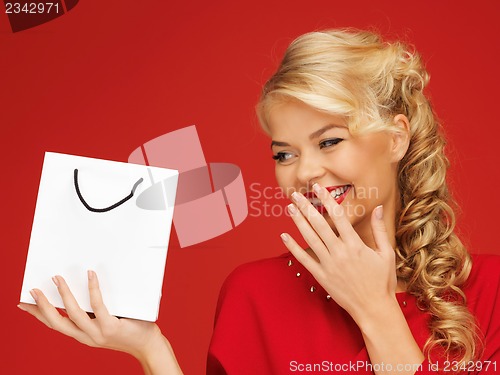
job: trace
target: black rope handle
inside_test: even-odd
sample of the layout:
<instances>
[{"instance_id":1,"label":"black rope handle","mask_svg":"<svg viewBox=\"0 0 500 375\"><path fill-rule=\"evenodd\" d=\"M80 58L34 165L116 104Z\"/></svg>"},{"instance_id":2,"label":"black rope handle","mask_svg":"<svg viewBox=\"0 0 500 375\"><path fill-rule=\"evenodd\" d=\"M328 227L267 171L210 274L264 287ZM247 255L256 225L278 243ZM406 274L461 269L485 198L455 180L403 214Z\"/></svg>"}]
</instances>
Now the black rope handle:
<instances>
[{"instance_id":1,"label":"black rope handle","mask_svg":"<svg viewBox=\"0 0 500 375\"><path fill-rule=\"evenodd\" d=\"M87 204L82 195L79 188L78 179L78 169L74 169L74 183L76 192L79 198L82 203L89 211L96 212L100 213L109 211L121 205L133 197L135 191L139 184L143 182L143 178L140 178L133 186L130 194L118 202L106 208L94 208Z\"/></svg>"}]
</instances>

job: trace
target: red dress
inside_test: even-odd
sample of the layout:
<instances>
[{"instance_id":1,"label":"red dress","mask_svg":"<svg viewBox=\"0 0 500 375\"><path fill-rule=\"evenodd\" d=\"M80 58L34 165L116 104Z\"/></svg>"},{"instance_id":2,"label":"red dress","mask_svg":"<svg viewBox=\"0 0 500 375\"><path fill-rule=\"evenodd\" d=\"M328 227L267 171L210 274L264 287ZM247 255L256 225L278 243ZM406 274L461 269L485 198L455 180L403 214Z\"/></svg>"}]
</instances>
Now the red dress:
<instances>
[{"instance_id":1,"label":"red dress","mask_svg":"<svg viewBox=\"0 0 500 375\"><path fill-rule=\"evenodd\" d=\"M374 374L360 330L347 312L327 297L327 293L312 276L291 254L287 253L275 258L262 260L239 266L228 277L222 287L216 311L214 331L208 354L207 374L214 375L224 374L239 375L310 373L345 373ZM473 255L473 266L469 279L463 289L467 297L468 308L474 315L485 338L485 350L480 364L469 365L470 373L500 373L500 256L490 255ZM429 314L418 309L414 296L404 293L397 293L397 299L418 345L422 348L430 334L427 325ZM437 374L426 360L418 370L418 374ZM451 362L446 373L451 374L456 373Z\"/></svg>"}]
</instances>

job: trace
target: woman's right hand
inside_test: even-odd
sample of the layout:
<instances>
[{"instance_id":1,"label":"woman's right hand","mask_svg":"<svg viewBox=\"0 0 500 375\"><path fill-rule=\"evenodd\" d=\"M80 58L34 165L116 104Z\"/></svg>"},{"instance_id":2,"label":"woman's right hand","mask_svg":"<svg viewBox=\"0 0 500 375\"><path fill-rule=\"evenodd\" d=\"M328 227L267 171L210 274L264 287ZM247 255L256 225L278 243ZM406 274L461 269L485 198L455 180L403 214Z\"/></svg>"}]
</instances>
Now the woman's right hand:
<instances>
[{"instance_id":1,"label":"woman's right hand","mask_svg":"<svg viewBox=\"0 0 500 375\"><path fill-rule=\"evenodd\" d=\"M52 277L62 299L68 316L64 316L51 304L40 290L34 289L31 293L37 305L21 303L18 308L28 312L50 328L74 338L80 342L93 347L106 348L121 351L132 355L140 361L146 374L182 374L168 340L163 336L160 329L155 323L131 319L120 319L109 314L103 302L96 273L88 270L88 279L90 302L96 318L92 318L85 311L80 308L63 277L59 276Z\"/></svg>"}]
</instances>

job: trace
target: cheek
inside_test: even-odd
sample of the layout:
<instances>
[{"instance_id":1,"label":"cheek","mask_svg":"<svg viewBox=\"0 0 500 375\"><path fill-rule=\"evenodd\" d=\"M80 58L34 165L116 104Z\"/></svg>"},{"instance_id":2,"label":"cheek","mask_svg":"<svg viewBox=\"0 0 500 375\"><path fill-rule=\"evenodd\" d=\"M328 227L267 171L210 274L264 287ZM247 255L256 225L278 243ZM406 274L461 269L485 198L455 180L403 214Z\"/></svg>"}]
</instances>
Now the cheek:
<instances>
[{"instance_id":1,"label":"cheek","mask_svg":"<svg viewBox=\"0 0 500 375\"><path fill-rule=\"evenodd\" d=\"M363 198L374 199L376 200L382 198L388 191L392 185L393 178L386 166L382 164L371 163L370 165L366 164L360 172L358 178L354 182L356 186L357 182L357 190L360 194L363 188Z\"/></svg>"},{"instance_id":2,"label":"cheek","mask_svg":"<svg viewBox=\"0 0 500 375\"><path fill-rule=\"evenodd\" d=\"M344 181L340 182L351 182L361 184L373 173L373 164L374 160L367 156L363 151L357 148L355 149L345 150L346 152L335 154L333 154L329 164L332 171L336 174Z\"/></svg>"},{"instance_id":3,"label":"cheek","mask_svg":"<svg viewBox=\"0 0 500 375\"><path fill-rule=\"evenodd\" d=\"M354 149L351 152L343 154L341 158L336 160L337 168L334 168L344 180L352 182L356 187L359 194L359 198L371 198L376 199L382 197L383 193L392 187L394 178L390 163L388 162L385 154L379 149L375 149L370 144Z\"/></svg>"},{"instance_id":4,"label":"cheek","mask_svg":"<svg viewBox=\"0 0 500 375\"><path fill-rule=\"evenodd\" d=\"M282 191L287 191L290 186L290 180L286 172L283 168L279 167L276 167L275 172L275 176L278 186L284 190Z\"/></svg>"},{"instance_id":5,"label":"cheek","mask_svg":"<svg viewBox=\"0 0 500 375\"><path fill-rule=\"evenodd\" d=\"M295 177L295 171L293 166L283 166L279 167L276 167L275 172L276 181L278 185L282 190L282 194L288 198L291 198L291 194L295 191L301 191L301 187L297 185L297 181Z\"/></svg>"}]
</instances>

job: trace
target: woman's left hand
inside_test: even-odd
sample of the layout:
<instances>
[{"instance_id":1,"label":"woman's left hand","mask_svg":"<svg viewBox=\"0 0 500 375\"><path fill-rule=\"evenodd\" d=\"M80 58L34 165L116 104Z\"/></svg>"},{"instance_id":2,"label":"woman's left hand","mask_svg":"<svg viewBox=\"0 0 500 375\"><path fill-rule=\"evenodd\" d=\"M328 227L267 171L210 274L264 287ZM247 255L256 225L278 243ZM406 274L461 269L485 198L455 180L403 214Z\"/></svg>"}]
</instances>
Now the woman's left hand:
<instances>
[{"instance_id":1,"label":"woman's left hand","mask_svg":"<svg viewBox=\"0 0 500 375\"><path fill-rule=\"evenodd\" d=\"M314 277L337 303L349 313L359 326L364 318L371 314L380 312L389 301L394 302L397 282L395 263L395 253L390 242L383 219L382 206L376 207L371 216L371 225L376 247L372 249L365 244L356 232L346 216L344 208L338 204L326 189L315 184L313 188L332 220L339 235L334 232L326 220L303 195L297 192L293 193L292 198L296 204L289 204L289 213L309 246L316 256L317 260L302 249L292 237L285 233L281 236L286 246L295 257Z\"/></svg>"}]
</instances>

